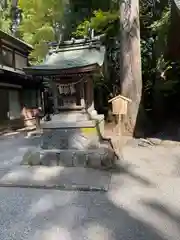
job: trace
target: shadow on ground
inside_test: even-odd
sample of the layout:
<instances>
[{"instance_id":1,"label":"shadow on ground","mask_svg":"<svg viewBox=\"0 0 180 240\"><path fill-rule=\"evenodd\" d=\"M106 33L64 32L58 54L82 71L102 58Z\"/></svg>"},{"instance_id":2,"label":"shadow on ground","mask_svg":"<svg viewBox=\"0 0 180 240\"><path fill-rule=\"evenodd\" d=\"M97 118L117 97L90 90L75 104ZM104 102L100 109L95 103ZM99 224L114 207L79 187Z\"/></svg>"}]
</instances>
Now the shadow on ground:
<instances>
[{"instance_id":1,"label":"shadow on ground","mask_svg":"<svg viewBox=\"0 0 180 240\"><path fill-rule=\"evenodd\" d=\"M127 176L143 185L147 187L153 187L156 185L150 181L149 180L149 179L139 175L134 172L133 173L132 165L130 164L123 165L119 164L118 166L114 167L115 168L111 170L113 174L122 174Z\"/></svg>"},{"instance_id":2,"label":"shadow on ground","mask_svg":"<svg viewBox=\"0 0 180 240\"><path fill-rule=\"evenodd\" d=\"M180 226L180 215L175 212L174 212L171 210L166 206L161 204L162 203L156 202L147 202L143 201L142 204L143 204L147 207L151 209L153 211L158 212L159 215L166 217L179 226L177 227L179 228Z\"/></svg>"},{"instance_id":3,"label":"shadow on ground","mask_svg":"<svg viewBox=\"0 0 180 240\"><path fill-rule=\"evenodd\" d=\"M179 223L180 217L161 204L140 200L140 206L149 209L149 214L144 212L140 218L142 208L138 209L133 205L129 209L126 204L129 200L127 197L123 205L122 200L124 196L124 190L130 193L134 189L127 185L125 176L141 185L146 189L155 187L153 183L148 179L139 175L134 173L132 164L127 165L120 165L111 172L115 175L121 175L121 181L115 184L119 193L117 201L115 197L114 198L110 188L109 192L89 192L52 190L12 188L0 188L0 210L1 214L0 225L0 238L8 240L13 239L36 240L48 240L50 239L55 240L59 239L64 240L79 240L83 239L92 240L159 240L179 240L180 236ZM37 146L40 140L39 138L24 139L17 140L11 140L11 143L7 143L10 149L13 143L15 145L14 149L26 148L26 146ZM67 178L69 173L65 169L61 171L60 179ZM4 145L1 145L2 151L5 151L6 142ZM171 228L171 225L175 225L176 229ZM169 221L169 225L167 225L167 217ZM150 214L154 211L154 215ZM158 214L161 217L157 218Z\"/></svg>"},{"instance_id":4,"label":"shadow on ground","mask_svg":"<svg viewBox=\"0 0 180 240\"><path fill-rule=\"evenodd\" d=\"M180 140L180 122L174 121L169 121L171 122L166 122L161 124L161 126L160 126L156 129L150 133L145 136L148 138L155 138L159 139L163 141L172 141L179 142ZM153 127L155 127L154 125Z\"/></svg>"},{"instance_id":5,"label":"shadow on ground","mask_svg":"<svg viewBox=\"0 0 180 240\"><path fill-rule=\"evenodd\" d=\"M145 220L143 221L138 218L136 214L111 200L108 193L94 192L82 192L74 191L72 192L48 190L34 190L30 189L26 190L14 188L12 189L0 189L1 193L1 197L11 193L11 194L7 200L6 207L2 207L1 213L3 217L8 215L6 214L12 214L9 203L14 201L13 212L13 218L8 226L8 230L4 230L4 226L7 222L1 224L2 229L1 234L2 239L10 239L9 237L13 232L14 239L30 239L34 240L39 239L45 240L50 239L54 240L58 239L73 240L87 239L118 240L160 240L175 240L180 238L169 238L166 234L159 230L158 222L151 219L151 223ZM15 201L14 196L16 195L21 198L23 205L19 206ZM66 169L60 175L67 175ZM149 220L149 216L144 216L144 218ZM28 204L26 201L28 198Z\"/></svg>"}]
</instances>

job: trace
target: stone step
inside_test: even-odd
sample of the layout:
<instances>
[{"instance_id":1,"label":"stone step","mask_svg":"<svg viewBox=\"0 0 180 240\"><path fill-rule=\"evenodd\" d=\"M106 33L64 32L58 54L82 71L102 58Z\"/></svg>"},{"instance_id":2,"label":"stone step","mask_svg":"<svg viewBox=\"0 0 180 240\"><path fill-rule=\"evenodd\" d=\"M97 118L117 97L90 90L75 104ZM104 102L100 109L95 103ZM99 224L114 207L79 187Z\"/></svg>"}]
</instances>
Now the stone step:
<instances>
[{"instance_id":1,"label":"stone step","mask_svg":"<svg viewBox=\"0 0 180 240\"><path fill-rule=\"evenodd\" d=\"M23 165L38 166L36 165L47 166L56 166L77 167L102 168L106 167L108 168L112 167L116 157L114 152L113 149L107 148L109 147L105 145L103 146L102 144L102 146L96 149L79 150L69 149L64 150L60 149L47 149L49 150L37 149L38 148L28 150L23 157L21 164Z\"/></svg>"}]
</instances>

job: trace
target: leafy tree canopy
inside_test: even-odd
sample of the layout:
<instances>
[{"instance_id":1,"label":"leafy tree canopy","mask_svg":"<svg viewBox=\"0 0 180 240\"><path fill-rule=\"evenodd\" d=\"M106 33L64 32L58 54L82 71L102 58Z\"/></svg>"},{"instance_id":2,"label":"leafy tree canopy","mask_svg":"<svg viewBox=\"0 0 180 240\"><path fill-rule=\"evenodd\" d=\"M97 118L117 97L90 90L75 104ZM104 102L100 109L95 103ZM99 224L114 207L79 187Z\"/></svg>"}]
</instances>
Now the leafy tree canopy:
<instances>
[{"instance_id":1,"label":"leafy tree canopy","mask_svg":"<svg viewBox=\"0 0 180 240\"><path fill-rule=\"evenodd\" d=\"M89 28L94 29L97 34L106 33L107 35L114 36L117 34L117 31L119 27L119 15L118 11L112 11L104 12L101 10L96 10L98 11L94 11L93 14L94 16L89 19L85 19L77 28L76 32L74 32L74 35L77 36L87 36Z\"/></svg>"},{"instance_id":2,"label":"leafy tree canopy","mask_svg":"<svg viewBox=\"0 0 180 240\"><path fill-rule=\"evenodd\" d=\"M11 2L12 1L8 0L6 4L2 1L0 4L0 29L8 33L10 33L11 23L12 23L11 16Z\"/></svg>"},{"instance_id":3,"label":"leafy tree canopy","mask_svg":"<svg viewBox=\"0 0 180 240\"><path fill-rule=\"evenodd\" d=\"M106 51L106 62L104 70L105 70L105 74L104 77L99 76L96 80L95 82L95 86L98 87L103 86L104 90L106 89L108 93L116 91L119 86L120 86L119 81L119 52L120 48L119 47L120 45L118 40L119 26L119 12L116 7L111 9L113 10L105 11L101 9L93 11L93 15L88 18L87 18L78 25L76 31L72 34L76 37L81 37L88 36L89 34L89 29L94 29L95 33L95 34L99 35L100 34L105 34L106 38L105 37Z\"/></svg>"},{"instance_id":4,"label":"leafy tree canopy","mask_svg":"<svg viewBox=\"0 0 180 240\"><path fill-rule=\"evenodd\" d=\"M19 0L19 7L22 11L22 22L19 28L20 34L22 36L23 40L34 46L34 51L30 54L35 63L42 61L48 51L48 47L47 43L53 41L57 39L60 33L61 28L61 24L63 19L64 8L66 3L64 0L50 0L46 1L42 0Z\"/></svg>"},{"instance_id":5,"label":"leafy tree canopy","mask_svg":"<svg viewBox=\"0 0 180 240\"><path fill-rule=\"evenodd\" d=\"M152 30L156 35L155 50L156 50L157 62L157 68L158 70L162 70L163 68L168 67L166 62L164 58L165 52L166 54L167 45L167 41L170 24L171 21L170 20L171 13L170 8L166 8L163 12L162 15L161 19L160 19L156 21L150 26Z\"/></svg>"}]
</instances>

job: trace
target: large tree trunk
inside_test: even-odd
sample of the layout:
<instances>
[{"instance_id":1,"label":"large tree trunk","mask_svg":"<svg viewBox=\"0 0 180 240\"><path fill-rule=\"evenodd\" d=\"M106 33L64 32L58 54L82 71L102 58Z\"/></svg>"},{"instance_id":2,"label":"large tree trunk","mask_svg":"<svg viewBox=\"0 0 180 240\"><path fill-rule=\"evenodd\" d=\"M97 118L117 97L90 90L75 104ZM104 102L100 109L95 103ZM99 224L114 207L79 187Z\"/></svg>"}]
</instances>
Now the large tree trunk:
<instances>
[{"instance_id":1,"label":"large tree trunk","mask_svg":"<svg viewBox=\"0 0 180 240\"><path fill-rule=\"evenodd\" d=\"M140 35L139 12L139 0L120 0L120 20L121 32L120 30L121 38L121 71L120 69L121 75L121 94L131 99L133 101L128 106L128 110L127 115L123 117L122 123L124 129L133 135L136 130L137 123L137 119L142 118L141 104L142 90L141 62L140 39Z\"/></svg>"}]
</instances>

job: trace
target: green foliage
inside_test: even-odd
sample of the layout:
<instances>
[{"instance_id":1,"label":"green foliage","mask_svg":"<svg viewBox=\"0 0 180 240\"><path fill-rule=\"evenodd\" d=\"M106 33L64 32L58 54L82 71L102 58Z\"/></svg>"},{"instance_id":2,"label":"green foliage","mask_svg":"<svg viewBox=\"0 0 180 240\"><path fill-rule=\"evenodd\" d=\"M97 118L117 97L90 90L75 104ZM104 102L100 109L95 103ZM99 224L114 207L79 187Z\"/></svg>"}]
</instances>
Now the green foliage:
<instances>
[{"instance_id":1,"label":"green foliage","mask_svg":"<svg viewBox=\"0 0 180 240\"><path fill-rule=\"evenodd\" d=\"M146 6L145 2L144 2L141 9L141 37L142 57L143 89L143 93L145 101L145 105L146 109L153 110L153 107L157 105L159 109L164 107L167 112L171 111L172 105L169 109L167 106L168 103L179 97L180 85L179 78L180 70L180 66L179 62L172 62L172 60L168 58L167 52L168 46L168 37L171 21L171 6L168 6L168 4L159 5L159 9L155 8L148 12L149 6ZM160 1L161 4L163 1ZM160 105L157 103L160 102Z\"/></svg>"},{"instance_id":2,"label":"green foliage","mask_svg":"<svg viewBox=\"0 0 180 240\"><path fill-rule=\"evenodd\" d=\"M171 14L170 8L166 8L163 12L162 15L161 19L160 19L156 21L151 25L151 29L156 32L161 31L161 35L163 33L167 34L167 28L170 24L170 12Z\"/></svg>"},{"instance_id":3,"label":"green foliage","mask_svg":"<svg viewBox=\"0 0 180 240\"><path fill-rule=\"evenodd\" d=\"M155 33L157 37L156 38L156 46L157 44L156 51L157 55L162 55L164 52L167 45L167 38L170 25L170 17L171 13L170 8L168 8L163 11L161 19L158 20L153 23L150 27L154 33Z\"/></svg>"},{"instance_id":4,"label":"green foliage","mask_svg":"<svg viewBox=\"0 0 180 240\"><path fill-rule=\"evenodd\" d=\"M37 63L42 61L47 53L48 50L47 43L56 40L57 34L55 30L55 25L58 26L58 31L60 31L60 25L62 21L65 3L65 1L61 0L50 0L46 1L42 0L19 0L19 6L23 13L23 19L21 24L19 28L20 35L22 36L23 40L34 46L34 50L31 54L32 62Z\"/></svg>"},{"instance_id":5,"label":"green foliage","mask_svg":"<svg viewBox=\"0 0 180 240\"><path fill-rule=\"evenodd\" d=\"M7 6L3 6L0 2L0 29L7 33L10 33L11 23L12 25L11 14L11 1L9 0L7 2Z\"/></svg>"},{"instance_id":6,"label":"green foliage","mask_svg":"<svg viewBox=\"0 0 180 240\"><path fill-rule=\"evenodd\" d=\"M161 1L155 0L157 1L140 0L140 13L141 35L141 52L142 66L143 88L143 96L145 109L152 110L153 104L157 99L153 99L155 92L161 92L163 95L166 88L166 91L169 86L174 87L174 84L167 84L167 78L165 81L164 75L167 69L169 69L169 63L168 59L165 59L165 55L167 47L167 37L169 28L170 20L170 7L168 7L168 0ZM172 89L170 89L169 94L170 93ZM166 87L163 85L166 84ZM168 77L168 81L170 80Z\"/></svg>"},{"instance_id":7,"label":"green foliage","mask_svg":"<svg viewBox=\"0 0 180 240\"><path fill-rule=\"evenodd\" d=\"M106 38L105 37L106 53L106 62L104 70L104 78L97 78L95 82L95 87L97 88L101 87L106 90L108 94L116 89L115 92L120 86L120 82L119 71L120 67L119 60L120 45L119 40L119 12L117 9L117 6L115 0L112 5L112 10L106 11L102 11L102 9L97 10L93 12L93 16L88 19L88 18L83 21L78 26L76 30L73 34L76 37L81 37L88 36L89 34L89 29L94 29L95 33L95 35L104 34L105 34Z\"/></svg>"},{"instance_id":8,"label":"green foliage","mask_svg":"<svg viewBox=\"0 0 180 240\"><path fill-rule=\"evenodd\" d=\"M167 47L167 44L169 29L171 21L170 19L171 15L171 11L170 8L166 8L163 12L161 18L153 23L150 27L152 31L156 36L154 50L155 48L156 64L156 70L161 76L162 82L161 80L160 88L159 90L167 92L168 90L170 95L174 92L174 88L176 84L176 80L175 82L173 78L170 79L166 77L166 73L172 68L171 63L172 62L165 58L166 51Z\"/></svg>"},{"instance_id":9,"label":"green foliage","mask_svg":"<svg viewBox=\"0 0 180 240\"><path fill-rule=\"evenodd\" d=\"M85 20L81 23L80 23L75 32L73 32L73 35L77 37L81 37L89 35L88 34L88 30L90 27L90 21L89 20Z\"/></svg>"},{"instance_id":10,"label":"green foliage","mask_svg":"<svg viewBox=\"0 0 180 240\"><path fill-rule=\"evenodd\" d=\"M94 29L97 34L105 33L106 34L109 36L115 36L115 35L117 32L119 25L119 15L117 11L113 11L103 12L103 11L99 9L99 10L93 12L94 16L92 17L88 20L87 19L82 22L77 28L76 32L74 32L74 35L79 37L80 36L87 36L88 34L88 30L89 28Z\"/></svg>"}]
</instances>

